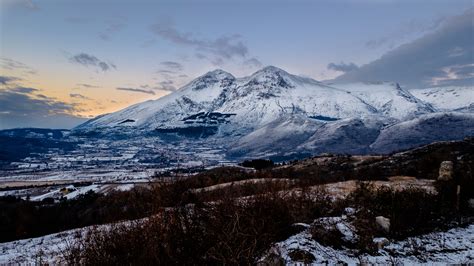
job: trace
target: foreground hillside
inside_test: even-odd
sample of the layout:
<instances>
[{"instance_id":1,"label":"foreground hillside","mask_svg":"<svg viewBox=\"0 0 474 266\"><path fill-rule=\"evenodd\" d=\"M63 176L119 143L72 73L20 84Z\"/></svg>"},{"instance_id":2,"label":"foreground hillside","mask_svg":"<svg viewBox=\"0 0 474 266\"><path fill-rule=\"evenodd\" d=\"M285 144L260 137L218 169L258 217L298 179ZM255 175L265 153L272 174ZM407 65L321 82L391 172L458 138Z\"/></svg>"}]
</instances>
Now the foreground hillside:
<instances>
[{"instance_id":1,"label":"foreground hillside","mask_svg":"<svg viewBox=\"0 0 474 266\"><path fill-rule=\"evenodd\" d=\"M474 143L472 139L454 142L442 142L387 156L367 156L331 155L319 156L272 166L269 161L251 161L243 163L244 167L231 167L217 168L171 181L158 176L159 184L136 187L129 191L111 191L106 194L89 193L70 200L32 202L10 196L0 198L0 216L9 218L0 220L2 242L40 236L75 228L100 224L108 225L82 229L44 237L1 244L0 262L66 262L74 264L145 264L151 263L170 264L240 264L305 262L310 263L354 263L371 262L386 263L393 261L412 263L427 262L462 263L473 261L470 235L474 216L473 202L474 192L472 170L474 166Z\"/></svg>"}]
</instances>

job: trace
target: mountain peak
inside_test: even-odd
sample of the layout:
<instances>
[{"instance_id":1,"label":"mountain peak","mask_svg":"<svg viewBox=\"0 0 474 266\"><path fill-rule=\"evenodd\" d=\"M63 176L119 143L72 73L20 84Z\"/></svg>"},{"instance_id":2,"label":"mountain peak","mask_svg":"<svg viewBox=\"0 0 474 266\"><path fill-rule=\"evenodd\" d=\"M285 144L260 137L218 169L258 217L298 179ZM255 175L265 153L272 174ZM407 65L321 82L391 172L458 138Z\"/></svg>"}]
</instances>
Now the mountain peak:
<instances>
[{"instance_id":1,"label":"mountain peak","mask_svg":"<svg viewBox=\"0 0 474 266\"><path fill-rule=\"evenodd\" d=\"M215 69L217 70L210 71L203 75L193 80L187 85L183 88L190 88L193 90L201 90L213 84L219 83L227 85L232 83L235 79L235 77L231 74L227 72L220 69Z\"/></svg>"},{"instance_id":2,"label":"mountain peak","mask_svg":"<svg viewBox=\"0 0 474 266\"><path fill-rule=\"evenodd\" d=\"M277 67L273 66L270 65L263 68L254 73L253 75L261 73L274 74L280 74L289 75L289 73L284 70L281 69Z\"/></svg>"},{"instance_id":3,"label":"mountain peak","mask_svg":"<svg viewBox=\"0 0 474 266\"><path fill-rule=\"evenodd\" d=\"M290 88L294 87L294 76L283 70L279 68L272 66L267 66L252 74L249 79L250 84L258 83L262 83L269 84L273 86L281 87Z\"/></svg>"},{"instance_id":4,"label":"mountain peak","mask_svg":"<svg viewBox=\"0 0 474 266\"><path fill-rule=\"evenodd\" d=\"M235 79L235 77L231 74L230 73L225 71L221 69L215 69L215 70L207 72L206 74L201 77L214 77L218 79Z\"/></svg>"}]
</instances>

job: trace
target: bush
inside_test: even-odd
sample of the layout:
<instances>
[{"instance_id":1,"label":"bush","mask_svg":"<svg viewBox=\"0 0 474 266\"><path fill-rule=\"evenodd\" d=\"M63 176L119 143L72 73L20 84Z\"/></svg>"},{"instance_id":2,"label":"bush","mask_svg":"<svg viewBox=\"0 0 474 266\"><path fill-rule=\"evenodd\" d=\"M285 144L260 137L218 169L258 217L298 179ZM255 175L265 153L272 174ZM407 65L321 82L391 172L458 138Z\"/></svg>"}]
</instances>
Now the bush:
<instances>
[{"instance_id":1,"label":"bush","mask_svg":"<svg viewBox=\"0 0 474 266\"><path fill-rule=\"evenodd\" d=\"M456 213L451 204L446 204L446 193L433 194L423 189L417 188L407 188L403 190L396 190L389 187L382 187L377 189L367 183L360 182L358 188L348 197L346 205L353 206L362 211L358 213L359 219L368 219L374 222L375 216L383 216L390 219L390 231L389 236L395 238L400 239L433 231L435 229L440 229L444 228L457 217ZM444 190L449 190L447 187L443 186Z\"/></svg>"},{"instance_id":2,"label":"bush","mask_svg":"<svg viewBox=\"0 0 474 266\"><path fill-rule=\"evenodd\" d=\"M260 159L255 159L253 160L247 160L241 163L240 165L244 167L246 167L253 168L257 170L261 170L267 168L273 167L274 166L274 162L272 160Z\"/></svg>"},{"instance_id":3,"label":"bush","mask_svg":"<svg viewBox=\"0 0 474 266\"><path fill-rule=\"evenodd\" d=\"M95 229L91 231L77 244L67 250L67 262L73 264L79 263L112 265L125 263L132 264L192 265L201 264L251 264L255 263L271 243L287 238L291 233L293 220L287 205L282 203L280 199L265 197L259 197L244 204L228 200L216 204L200 205L173 208L163 211L149 220L127 224L116 225L109 229L101 230Z\"/></svg>"}]
</instances>

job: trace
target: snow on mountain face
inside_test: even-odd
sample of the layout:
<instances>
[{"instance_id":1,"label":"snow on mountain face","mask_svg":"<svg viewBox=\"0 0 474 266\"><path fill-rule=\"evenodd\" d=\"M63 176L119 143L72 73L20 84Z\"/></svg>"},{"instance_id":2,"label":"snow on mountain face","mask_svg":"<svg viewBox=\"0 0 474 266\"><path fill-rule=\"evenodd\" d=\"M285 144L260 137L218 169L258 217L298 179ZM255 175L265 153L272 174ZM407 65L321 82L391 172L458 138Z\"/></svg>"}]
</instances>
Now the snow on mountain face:
<instances>
[{"instance_id":1,"label":"snow on mountain face","mask_svg":"<svg viewBox=\"0 0 474 266\"><path fill-rule=\"evenodd\" d=\"M397 83L389 82L378 82L376 83L360 83L338 84L334 84L335 87L345 90L353 95L362 99L367 103L376 108L378 112L388 117L396 118L402 120L409 118L413 118L421 114L434 112L436 110L433 107L417 98L408 91L401 88Z\"/></svg>"},{"instance_id":2,"label":"snow on mountain face","mask_svg":"<svg viewBox=\"0 0 474 266\"><path fill-rule=\"evenodd\" d=\"M424 115L414 119L395 124L383 130L374 142L370 146L373 151L379 153L388 153L405 149L438 141L458 140L470 136L474 136L474 113L453 113L439 113Z\"/></svg>"},{"instance_id":3,"label":"snow on mountain face","mask_svg":"<svg viewBox=\"0 0 474 266\"><path fill-rule=\"evenodd\" d=\"M375 114L400 119L434 111L429 106L394 84L365 85L361 84L340 84L341 87L325 85L312 79L295 76L275 67L266 67L250 76L237 79L230 74L221 70L212 71L194 80L179 90L157 100L137 104L112 114L104 115L77 128L82 129L91 129L101 127L136 127L150 130L157 129L195 126L191 122L184 124L182 119L203 112L210 112L224 114L235 114L232 118L225 120L250 130L255 129L278 118L284 114L303 114L307 116L322 117L335 120L345 118L370 116Z\"/></svg>"},{"instance_id":4,"label":"snow on mountain face","mask_svg":"<svg viewBox=\"0 0 474 266\"><path fill-rule=\"evenodd\" d=\"M455 87L451 86L449 87L434 88L418 89L414 89L410 91L413 95L427 103L431 104L436 109L444 111L448 110L467 111L474 111L474 87Z\"/></svg>"},{"instance_id":5,"label":"snow on mountain face","mask_svg":"<svg viewBox=\"0 0 474 266\"><path fill-rule=\"evenodd\" d=\"M280 151L294 152L296 147L311 137L318 128L322 127L325 123L317 120L308 118L302 115L290 115L285 115L271 122L241 138L234 144L230 148L229 155L236 157L246 156L249 157L266 157L270 154L277 154L281 156L285 154L279 154Z\"/></svg>"},{"instance_id":6,"label":"snow on mountain face","mask_svg":"<svg viewBox=\"0 0 474 266\"><path fill-rule=\"evenodd\" d=\"M221 70L215 70L204 75L194 80L177 91L156 100L151 100L133 105L117 112L105 115L92 120L81 125L76 129L83 130L88 130L96 128L127 127L147 128L151 130L162 127L166 127L177 123L186 117L201 112L207 112L212 111L214 102L221 94L224 90L232 86L235 79L232 75Z\"/></svg>"},{"instance_id":7,"label":"snow on mountain face","mask_svg":"<svg viewBox=\"0 0 474 266\"><path fill-rule=\"evenodd\" d=\"M423 144L428 140L446 139L443 132L451 130L440 126L425 126L439 120L440 125L451 122L436 116L441 112L453 111L469 113L474 111L472 88L465 88L458 91L451 88L445 89L405 90L396 83L387 82L371 83L345 83L325 84L311 79L293 75L275 67L266 67L247 77L237 78L222 70L211 71L199 77L173 93L156 100L139 103L114 113L101 116L91 120L76 128L77 132L84 131L131 132L137 133L150 131L188 136L209 137L222 140L231 155L241 156L246 155L262 156L270 154L313 153L327 152L350 153L388 152L401 147ZM456 117L456 131L474 135L474 125L469 118L463 117L459 123L458 115L450 115ZM447 138L457 139L467 134L448 133ZM412 133L422 139L409 138ZM426 137L432 130L434 137ZM431 114L437 114L431 119L426 118Z\"/></svg>"}]
</instances>

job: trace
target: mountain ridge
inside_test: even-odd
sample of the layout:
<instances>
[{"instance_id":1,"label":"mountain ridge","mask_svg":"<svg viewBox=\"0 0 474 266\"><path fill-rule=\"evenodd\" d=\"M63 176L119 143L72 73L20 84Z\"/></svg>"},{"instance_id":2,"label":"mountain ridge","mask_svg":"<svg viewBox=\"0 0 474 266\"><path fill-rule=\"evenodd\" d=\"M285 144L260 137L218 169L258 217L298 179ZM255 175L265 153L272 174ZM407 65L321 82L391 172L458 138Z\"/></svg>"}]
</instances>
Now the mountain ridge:
<instances>
[{"instance_id":1,"label":"mountain ridge","mask_svg":"<svg viewBox=\"0 0 474 266\"><path fill-rule=\"evenodd\" d=\"M256 151L261 155L267 153L275 153L275 147L280 147L283 153L294 151L309 152L315 151L322 152L329 150L335 152L366 153L375 151L370 147L387 126L413 120L424 123L423 116L447 112L459 112L460 108L467 108L465 113L470 113L470 108L463 105L457 106L452 104L447 108L439 108L439 103L429 103L435 92L414 93L425 97L421 99L395 82L351 83L339 83L325 84L310 78L300 77L273 66L268 66L245 77L237 78L228 72L218 69L205 73L174 92L161 98L133 105L114 113L103 115L78 126L74 131L83 132L98 130L108 132L132 132L137 135L143 132L156 132L160 134L174 134L186 137L203 137L224 143L231 154L243 154L246 150L250 155ZM474 117L468 116L458 116L464 121L459 124L467 128L466 132L471 132ZM463 96L474 98L474 90L463 90ZM276 145L277 140L294 144L281 146ZM438 136L442 136L442 129L432 128ZM385 140L381 142L393 147L398 145ZM389 150L378 147L377 151L390 152ZM462 132L458 132L459 137L466 136ZM418 142L425 144L423 136ZM416 145L417 141L409 140L411 144Z\"/></svg>"}]
</instances>

